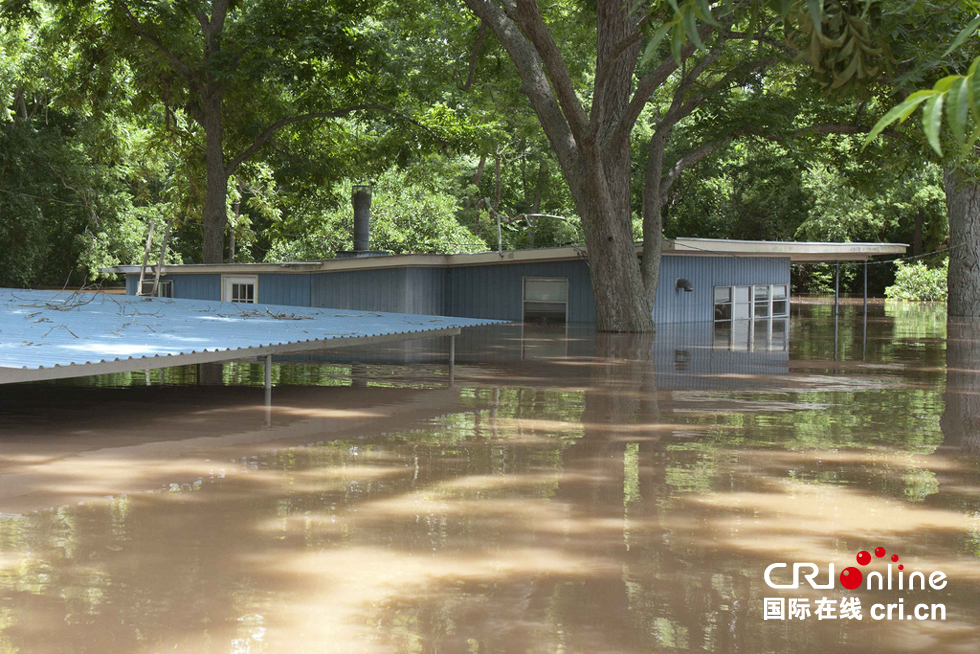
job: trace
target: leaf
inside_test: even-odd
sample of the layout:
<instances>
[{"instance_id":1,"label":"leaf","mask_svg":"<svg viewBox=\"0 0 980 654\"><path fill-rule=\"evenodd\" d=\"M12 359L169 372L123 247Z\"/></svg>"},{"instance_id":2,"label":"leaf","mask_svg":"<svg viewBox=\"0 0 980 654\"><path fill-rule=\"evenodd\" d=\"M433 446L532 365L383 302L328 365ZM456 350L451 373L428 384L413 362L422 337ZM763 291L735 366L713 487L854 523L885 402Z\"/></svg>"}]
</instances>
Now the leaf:
<instances>
[{"instance_id":1,"label":"leaf","mask_svg":"<svg viewBox=\"0 0 980 654\"><path fill-rule=\"evenodd\" d=\"M698 33L694 12L690 6L686 6L683 16L683 22L686 33L691 40L699 50L703 50L704 46Z\"/></svg>"},{"instance_id":2,"label":"leaf","mask_svg":"<svg viewBox=\"0 0 980 654\"><path fill-rule=\"evenodd\" d=\"M967 25L964 29L959 32L943 55L945 57L958 48L971 36L975 34L980 26L980 17L977 17Z\"/></svg>"},{"instance_id":3,"label":"leaf","mask_svg":"<svg viewBox=\"0 0 980 654\"><path fill-rule=\"evenodd\" d=\"M950 75L941 79L934 85L933 90L938 92L943 93L947 92L954 82L958 80L962 76L956 75Z\"/></svg>"},{"instance_id":4,"label":"leaf","mask_svg":"<svg viewBox=\"0 0 980 654\"><path fill-rule=\"evenodd\" d=\"M968 94L966 90L967 78L962 77L950 86L946 103L946 109L947 119L957 144L962 147L966 138L965 131L969 108Z\"/></svg>"},{"instance_id":5,"label":"leaf","mask_svg":"<svg viewBox=\"0 0 980 654\"><path fill-rule=\"evenodd\" d=\"M942 156L942 149L940 139L940 130L942 118L942 111L945 94L940 93L936 93L926 101L923 111L924 130L929 144L938 155Z\"/></svg>"},{"instance_id":6,"label":"leaf","mask_svg":"<svg viewBox=\"0 0 980 654\"><path fill-rule=\"evenodd\" d=\"M658 46L663 40L672 26L673 24L669 23L660 27L648 43L641 58L640 63L641 66L647 63L654 54Z\"/></svg>"},{"instance_id":7,"label":"leaf","mask_svg":"<svg viewBox=\"0 0 980 654\"><path fill-rule=\"evenodd\" d=\"M980 77L977 73L980 62L980 56L972 64L967 75L967 88L969 105L975 121L980 125Z\"/></svg>"},{"instance_id":8,"label":"leaf","mask_svg":"<svg viewBox=\"0 0 980 654\"><path fill-rule=\"evenodd\" d=\"M701 19L710 24L719 28L721 25L714 17L711 11L709 0L696 0L697 6Z\"/></svg>"},{"instance_id":9,"label":"leaf","mask_svg":"<svg viewBox=\"0 0 980 654\"><path fill-rule=\"evenodd\" d=\"M894 107L881 118L874 126L866 138L862 147L866 147L872 141L883 131L888 127L897 121L904 121L919 105L930 97L935 94L932 90L920 91L908 97L905 101Z\"/></svg>"},{"instance_id":10,"label":"leaf","mask_svg":"<svg viewBox=\"0 0 980 654\"><path fill-rule=\"evenodd\" d=\"M678 22L673 24L672 35L671 48L673 56L678 65L681 65L682 61L682 51L684 31L681 23Z\"/></svg>"}]
</instances>

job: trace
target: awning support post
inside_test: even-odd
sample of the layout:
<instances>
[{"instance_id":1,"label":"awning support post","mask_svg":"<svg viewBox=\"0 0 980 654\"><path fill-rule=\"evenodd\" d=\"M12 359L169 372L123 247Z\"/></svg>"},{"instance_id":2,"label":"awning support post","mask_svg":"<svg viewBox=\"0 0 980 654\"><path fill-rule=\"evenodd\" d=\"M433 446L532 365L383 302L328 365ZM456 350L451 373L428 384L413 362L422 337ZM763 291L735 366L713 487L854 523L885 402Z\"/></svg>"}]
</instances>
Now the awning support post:
<instances>
[{"instance_id":1,"label":"awning support post","mask_svg":"<svg viewBox=\"0 0 980 654\"><path fill-rule=\"evenodd\" d=\"M272 355L270 354L265 356L265 365L264 386L267 391L270 391L272 387Z\"/></svg>"},{"instance_id":2,"label":"awning support post","mask_svg":"<svg viewBox=\"0 0 980 654\"><path fill-rule=\"evenodd\" d=\"M449 338L449 386L454 386L455 364L455 356L456 336L452 334Z\"/></svg>"},{"instance_id":3,"label":"awning support post","mask_svg":"<svg viewBox=\"0 0 980 654\"><path fill-rule=\"evenodd\" d=\"M864 278L863 299L865 317L867 315L868 305L868 263L865 259L864 266Z\"/></svg>"},{"instance_id":4,"label":"awning support post","mask_svg":"<svg viewBox=\"0 0 980 654\"><path fill-rule=\"evenodd\" d=\"M839 260L835 265L834 292L835 292L834 299L834 316L838 315L839 311L839 288L840 266Z\"/></svg>"}]
</instances>

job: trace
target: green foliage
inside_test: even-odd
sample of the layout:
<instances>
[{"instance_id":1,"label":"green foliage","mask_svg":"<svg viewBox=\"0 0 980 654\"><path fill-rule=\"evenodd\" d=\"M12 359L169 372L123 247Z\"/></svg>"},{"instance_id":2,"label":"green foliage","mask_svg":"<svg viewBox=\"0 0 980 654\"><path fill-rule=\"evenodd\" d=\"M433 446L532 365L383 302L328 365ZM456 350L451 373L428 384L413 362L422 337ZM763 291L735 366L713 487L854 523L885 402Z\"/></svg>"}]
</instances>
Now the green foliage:
<instances>
[{"instance_id":1,"label":"green foliage","mask_svg":"<svg viewBox=\"0 0 980 654\"><path fill-rule=\"evenodd\" d=\"M486 245L456 221L457 198L435 187L427 180L394 168L383 173L375 182L372 202L371 248L400 254L418 252L453 253L486 250ZM353 180L346 179L332 188L333 209L311 213L287 224L290 233L279 234L267 256L266 261L330 259L336 252L351 249L353 214L350 201Z\"/></svg>"},{"instance_id":2,"label":"green foliage","mask_svg":"<svg viewBox=\"0 0 980 654\"><path fill-rule=\"evenodd\" d=\"M895 284L885 289L885 294L888 299L910 302L945 302L947 298L947 287L948 259L945 259L941 266L931 267L920 261L909 263L901 261L896 262Z\"/></svg>"}]
</instances>

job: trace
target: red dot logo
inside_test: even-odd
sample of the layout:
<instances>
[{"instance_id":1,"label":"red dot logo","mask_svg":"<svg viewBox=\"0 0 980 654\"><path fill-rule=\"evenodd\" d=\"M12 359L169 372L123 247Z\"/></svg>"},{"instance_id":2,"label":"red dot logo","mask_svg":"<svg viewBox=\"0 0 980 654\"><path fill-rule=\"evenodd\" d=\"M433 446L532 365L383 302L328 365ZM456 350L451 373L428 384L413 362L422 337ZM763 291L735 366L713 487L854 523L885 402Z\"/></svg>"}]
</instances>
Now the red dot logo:
<instances>
[{"instance_id":1,"label":"red dot logo","mask_svg":"<svg viewBox=\"0 0 980 654\"><path fill-rule=\"evenodd\" d=\"M865 551L860 551L856 557L857 562L861 565L868 565L871 560L871 556L869 552Z\"/></svg>"},{"instance_id":2,"label":"red dot logo","mask_svg":"<svg viewBox=\"0 0 980 654\"><path fill-rule=\"evenodd\" d=\"M876 557L881 558L885 556L886 552L885 548L883 547L878 547L875 549L875 553Z\"/></svg>"},{"instance_id":3,"label":"red dot logo","mask_svg":"<svg viewBox=\"0 0 980 654\"><path fill-rule=\"evenodd\" d=\"M899 556L896 554L894 555L892 555L891 558L892 562L896 562L899 560Z\"/></svg>"},{"instance_id":4,"label":"red dot logo","mask_svg":"<svg viewBox=\"0 0 980 654\"><path fill-rule=\"evenodd\" d=\"M901 563L898 567L899 570L904 570L904 565L901 565Z\"/></svg>"},{"instance_id":5,"label":"red dot logo","mask_svg":"<svg viewBox=\"0 0 980 654\"><path fill-rule=\"evenodd\" d=\"M861 585L863 578L861 571L855 567L847 567L840 573L840 583L846 588L852 590L856 589Z\"/></svg>"}]
</instances>

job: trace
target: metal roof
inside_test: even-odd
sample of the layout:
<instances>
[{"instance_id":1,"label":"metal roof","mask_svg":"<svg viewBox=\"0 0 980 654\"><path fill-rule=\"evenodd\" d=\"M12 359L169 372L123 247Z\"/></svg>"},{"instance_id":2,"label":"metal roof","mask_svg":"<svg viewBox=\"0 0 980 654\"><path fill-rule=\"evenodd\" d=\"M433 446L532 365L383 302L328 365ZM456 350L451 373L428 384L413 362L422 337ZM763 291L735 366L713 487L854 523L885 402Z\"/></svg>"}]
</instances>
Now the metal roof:
<instances>
[{"instance_id":1,"label":"metal roof","mask_svg":"<svg viewBox=\"0 0 980 654\"><path fill-rule=\"evenodd\" d=\"M343 271L386 268L427 267L456 267L516 263L563 261L587 258L586 247L574 246L457 254L407 254L328 259L323 261L301 262L194 264L177 264L165 265L162 272L166 274L302 273ZM908 245L898 243L839 243L756 241L724 239L677 238L663 240L662 253L667 256L789 257L792 262L864 261L872 256L905 254ZM121 265L102 270L107 273L137 274L141 268L137 265ZM642 255L642 246L637 243L637 253Z\"/></svg>"},{"instance_id":2,"label":"metal roof","mask_svg":"<svg viewBox=\"0 0 980 654\"><path fill-rule=\"evenodd\" d=\"M73 377L219 361L274 354L341 347L379 341L395 341L457 334L461 328L504 322L493 320L421 315L154 298L87 293L0 289L0 383Z\"/></svg>"}]
</instances>

